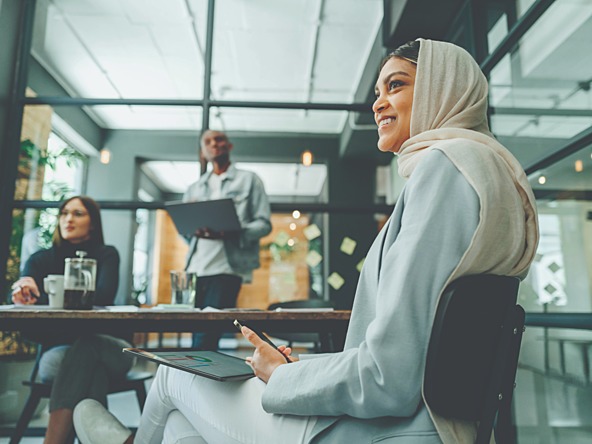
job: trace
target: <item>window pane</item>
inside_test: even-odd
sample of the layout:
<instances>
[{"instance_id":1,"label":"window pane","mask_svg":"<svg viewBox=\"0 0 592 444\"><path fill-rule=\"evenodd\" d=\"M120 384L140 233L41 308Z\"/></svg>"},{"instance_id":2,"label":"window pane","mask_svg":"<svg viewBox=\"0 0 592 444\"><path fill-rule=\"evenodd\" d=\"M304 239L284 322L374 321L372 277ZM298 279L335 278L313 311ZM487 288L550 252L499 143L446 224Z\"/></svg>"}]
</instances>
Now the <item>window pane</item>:
<instances>
[{"instance_id":1,"label":"window pane","mask_svg":"<svg viewBox=\"0 0 592 444\"><path fill-rule=\"evenodd\" d=\"M331 102L344 103L351 102L359 81L364 63L367 59L381 23L383 4L382 0L327 0L323 2L312 0L281 2L270 0L257 1L225 0L216 3L212 89L212 96L219 100L306 102Z\"/></svg>"},{"instance_id":2,"label":"window pane","mask_svg":"<svg viewBox=\"0 0 592 444\"><path fill-rule=\"evenodd\" d=\"M592 3L569 0L556 0L516 45L492 70L490 80L490 104L493 109L491 120L492 131L516 156L525 168L552 153L592 125L592 92L590 85L592 78L592 57L584 41L588 41L592 31Z\"/></svg>"},{"instance_id":3,"label":"window pane","mask_svg":"<svg viewBox=\"0 0 592 444\"><path fill-rule=\"evenodd\" d=\"M570 312L592 312L592 296L590 291L592 280L592 255L590 231L592 222L592 196L590 192L592 188L592 145L583 149L544 169L530 175L529 179L537 197L537 202L541 235L536 257L529 274L522 287L522 302L527 311Z\"/></svg>"},{"instance_id":4,"label":"window pane","mask_svg":"<svg viewBox=\"0 0 592 444\"><path fill-rule=\"evenodd\" d=\"M54 132L54 123L59 120L50 106L25 106L22 127L18 170L15 193L15 200L61 200L72 195L80 193L82 186L84 167L86 157L77 146L72 146ZM60 129L65 130L63 122Z\"/></svg>"},{"instance_id":5,"label":"window pane","mask_svg":"<svg viewBox=\"0 0 592 444\"><path fill-rule=\"evenodd\" d=\"M591 201L560 200L562 201L538 201L540 232L541 236L535 260L526 279L521 286L521 303L527 311L566 312L592 312L592 300L590 292L591 274L588 265L592 258L589 247L589 230L590 220L586 217L592 209Z\"/></svg>"},{"instance_id":6,"label":"window pane","mask_svg":"<svg viewBox=\"0 0 592 444\"><path fill-rule=\"evenodd\" d=\"M203 56L205 45L205 32L207 0L175 1L164 0L80 1L56 0L37 3L32 50L32 55L40 65L31 68L51 73L65 90L74 96L116 98L177 98L194 99L203 97Z\"/></svg>"}]
</instances>

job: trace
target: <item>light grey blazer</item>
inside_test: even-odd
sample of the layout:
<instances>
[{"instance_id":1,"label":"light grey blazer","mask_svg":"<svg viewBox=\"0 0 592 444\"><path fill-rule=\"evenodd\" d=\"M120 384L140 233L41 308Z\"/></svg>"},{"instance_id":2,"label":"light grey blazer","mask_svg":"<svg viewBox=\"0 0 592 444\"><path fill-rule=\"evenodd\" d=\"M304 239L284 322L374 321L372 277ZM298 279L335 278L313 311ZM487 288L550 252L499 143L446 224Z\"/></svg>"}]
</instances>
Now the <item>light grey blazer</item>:
<instances>
[{"instance_id":1,"label":"light grey blazer","mask_svg":"<svg viewBox=\"0 0 592 444\"><path fill-rule=\"evenodd\" d=\"M426 155L406 184L391 217L370 248L358 284L344 351L277 367L270 379L262 399L264 409L270 413L319 416L309 440L316 443L441 443L440 439L422 399L421 391L427 348L437 300L447 280L468 248L479 221L479 196L442 151L435 149Z\"/></svg>"}]
</instances>

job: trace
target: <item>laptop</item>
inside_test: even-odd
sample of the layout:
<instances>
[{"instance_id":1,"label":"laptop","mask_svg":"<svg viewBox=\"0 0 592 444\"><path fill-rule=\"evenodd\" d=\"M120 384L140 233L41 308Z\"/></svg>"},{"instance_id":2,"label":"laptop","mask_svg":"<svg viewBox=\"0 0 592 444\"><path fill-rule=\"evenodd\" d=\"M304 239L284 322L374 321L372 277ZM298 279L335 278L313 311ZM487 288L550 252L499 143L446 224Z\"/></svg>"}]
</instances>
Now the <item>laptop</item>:
<instances>
[{"instance_id":1,"label":"laptop","mask_svg":"<svg viewBox=\"0 0 592 444\"><path fill-rule=\"evenodd\" d=\"M184 371L218 381L237 381L249 379L254 376L253 370L244 360L236 357L213 351L199 351L191 349L150 349L124 348L122 352L131 354L135 356L153 361L159 364L166 365Z\"/></svg>"},{"instance_id":2,"label":"laptop","mask_svg":"<svg viewBox=\"0 0 592 444\"><path fill-rule=\"evenodd\" d=\"M165 203L165 208L172 218L179 233L184 236L192 236L198 228L206 228L216 231L232 232L241 230L241 226L236 211L233 201L230 197L225 199L191 202L175 202Z\"/></svg>"}]
</instances>

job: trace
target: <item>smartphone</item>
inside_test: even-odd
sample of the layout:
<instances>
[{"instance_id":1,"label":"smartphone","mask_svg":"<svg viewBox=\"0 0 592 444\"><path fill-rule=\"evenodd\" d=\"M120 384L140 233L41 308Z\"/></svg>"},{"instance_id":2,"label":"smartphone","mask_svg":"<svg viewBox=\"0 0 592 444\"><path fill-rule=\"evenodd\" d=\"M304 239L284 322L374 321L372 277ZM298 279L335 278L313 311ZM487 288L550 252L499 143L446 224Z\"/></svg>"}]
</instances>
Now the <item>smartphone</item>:
<instances>
[{"instance_id":1,"label":"smartphone","mask_svg":"<svg viewBox=\"0 0 592 444\"><path fill-rule=\"evenodd\" d=\"M267 343L279 352L285 359L288 363L291 363L292 361L280 351L278 350L278 346L273 343L265 334L245 324L244 321L240 321L236 319L232 322L237 328L240 332L243 326L245 326L250 329L258 336L264 341Z\"/></svg>"}]
</instances>

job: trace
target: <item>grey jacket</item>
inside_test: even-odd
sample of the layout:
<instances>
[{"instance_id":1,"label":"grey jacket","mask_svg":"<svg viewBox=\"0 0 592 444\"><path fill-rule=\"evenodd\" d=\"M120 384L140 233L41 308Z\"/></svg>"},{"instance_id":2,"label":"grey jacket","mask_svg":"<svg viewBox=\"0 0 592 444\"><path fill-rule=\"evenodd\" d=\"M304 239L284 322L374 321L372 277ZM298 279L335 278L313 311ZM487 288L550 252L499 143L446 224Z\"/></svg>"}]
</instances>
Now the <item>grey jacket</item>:
<instances>
[{"instance_id":1,"label":"grey jacket","mask_svg":"<svg viewBox=\"0 0 592 444\"><path fill-rule=\"evenodd\" d=\"M320 416L308 441L318 443L441 443L440 438L422 400L421 391L426 354L437 299L449 277L468 248L479 221L480 204L477 194L465 178L442 152L433 149L420 163L406 184L389 221L379 234L368 252L358 284L344 351L277 367L268 383L262 399L264 409L271 413Z\"/></svg>"},{"instance_id":2,"label":"grey jacket","mask_svg":"<svg viewBox=\"0 0 592 444\"><path fill-rule=\"evenodd\" d=\"M231 164L226 173L226 178L222 181L222 198L232 198L235 206L242 229L240 235L237 239L224 239L225 250L229 264L235 273L242 276L248 282L252 277L252 271L260 266L259 255L259 239L271 232L271 225L270 218L271 214L269 202L262 182L256 174L248 171L240 170ZM198 181L191 185L183 197L183 201L190 201L211 200L208 179L213 172L209 171L202 175ZM198 237L193 237L190 242L187 264L196 250L199 246Z\"/></svg>"}]
</instances>

